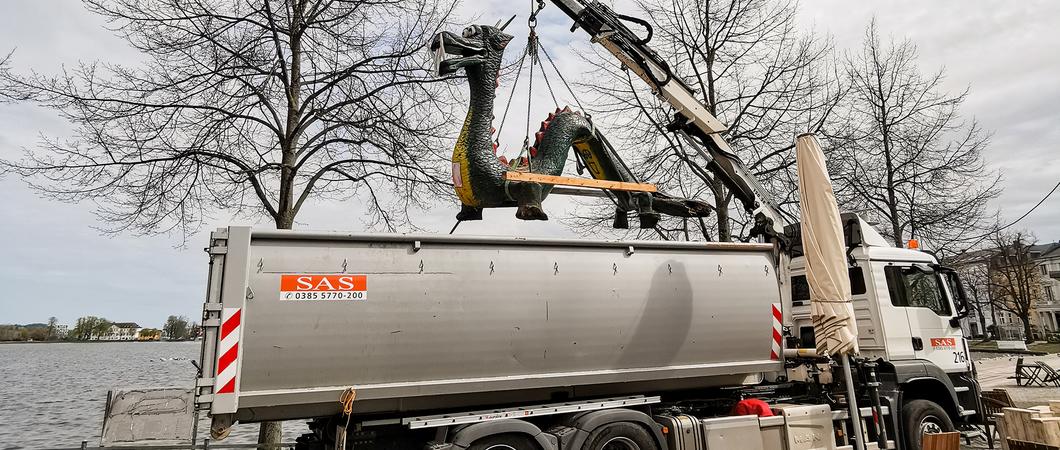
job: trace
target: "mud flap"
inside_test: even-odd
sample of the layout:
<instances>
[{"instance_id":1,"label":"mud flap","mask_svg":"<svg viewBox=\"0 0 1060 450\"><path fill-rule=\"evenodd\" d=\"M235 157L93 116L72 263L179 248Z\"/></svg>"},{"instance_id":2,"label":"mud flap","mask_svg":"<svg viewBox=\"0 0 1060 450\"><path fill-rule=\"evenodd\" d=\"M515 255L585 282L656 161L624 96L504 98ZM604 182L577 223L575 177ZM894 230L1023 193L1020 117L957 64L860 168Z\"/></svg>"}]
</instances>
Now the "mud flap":
<instances>
[{"instance_id":1,"label":"mud flap","mask_svg":"<svg viewBox=\"0 0 1060 450\"><path fill-rule=\"evenodd\" d=\"M101 440L101 446L106 447L116 445L141 445L149 443L161 444L166 443L183 443L191 441L195 424L195 409L192 389L180 388L160 388L158 389L133 389L122 391L113 391L109 393L105 410Z\"/></svg>"}]
</instances>

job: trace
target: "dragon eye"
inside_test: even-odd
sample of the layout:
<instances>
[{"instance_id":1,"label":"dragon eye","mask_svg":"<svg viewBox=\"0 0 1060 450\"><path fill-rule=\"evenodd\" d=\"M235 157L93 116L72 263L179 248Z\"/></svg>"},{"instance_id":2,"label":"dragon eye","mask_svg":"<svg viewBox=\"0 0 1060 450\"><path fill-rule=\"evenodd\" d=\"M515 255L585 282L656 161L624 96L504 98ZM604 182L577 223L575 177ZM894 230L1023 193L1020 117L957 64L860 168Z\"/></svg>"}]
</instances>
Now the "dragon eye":
<instances>
[{"instance_id":1,"label":"dragon eye","mask_svg":"<svg viewBox=\"0 0 1060 450\"><path fill-rule=\"evenodd\" d=\"M476 26L470 26L466 28L462 31L462 36L466 38L470 38L478 34L478 31Z\"/></svg>"}]
</instances>

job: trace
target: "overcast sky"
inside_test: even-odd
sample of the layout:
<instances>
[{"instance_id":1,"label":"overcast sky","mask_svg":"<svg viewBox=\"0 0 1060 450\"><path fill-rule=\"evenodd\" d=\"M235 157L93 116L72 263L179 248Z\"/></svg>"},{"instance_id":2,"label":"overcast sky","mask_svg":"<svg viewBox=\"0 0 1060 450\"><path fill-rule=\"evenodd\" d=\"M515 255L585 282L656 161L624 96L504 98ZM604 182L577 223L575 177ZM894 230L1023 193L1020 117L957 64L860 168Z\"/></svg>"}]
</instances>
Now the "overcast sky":
<instances>
[{"instance_id":1,"label":"overcast sky","mask_svg":"<svg viewBox=\"0 0 1060 450\"><path fill-rule=\"evenodd\" d=\"M868 21L875 15L884 34L913 40L920 48L920 64L928 72L945 66L949 91L972 89L962 113L995 133L985 158L1004 174L1004 194L994 205L1008 221L1017 218L1038 201L1060 176L1060 1L939 1L855 2L835 0L808 0L801 6L799 21L805 28L832 35L840 51L859 47ZM51 315L68 324L83 315L99 315L115 321L135 321L144 326L159 326L170 313L198 318L205 289L206 265L206 231L190 238L185 248L179 248L181 236L103 237L94 229L93 204L63 204L41 199L16 178L0 179L5 214L0 223L0 281L6 292L0 300L0 323L44 322ZM0 16L0 54L16 47L15 70L51 72L80 61L102 60L135 64L141 57L105 28L103 21L85 10L78 0L4 0L4 14ZM52 112L21 105L0 105L0 158L12 158L35 145L39 135L64 136L69 127ZM460 233L535 236L571 235L558 221L523 223L504 211L487 211L486 221L461 225ZM542 12L540 31L567 74L576 74L579 64L569 48L584 47L583 34L566 33L569 21L551 4ZM315 204L300 215L298 229L363 230L356 204ZM519 13L513 33L525 40L525 2L491 1L467 1L460 10L464 18L479 17L484 23ZM1060 195L1055 195L1018 226L1036 233L1040 241L1060 241ZM437 231L448 231L457 207L443 203L430 212L418 225ZM571 203L551 200L545 206L555 218ZM215 226L229 225L227 218L218 215Z\"/></svg>"}]
</instances>

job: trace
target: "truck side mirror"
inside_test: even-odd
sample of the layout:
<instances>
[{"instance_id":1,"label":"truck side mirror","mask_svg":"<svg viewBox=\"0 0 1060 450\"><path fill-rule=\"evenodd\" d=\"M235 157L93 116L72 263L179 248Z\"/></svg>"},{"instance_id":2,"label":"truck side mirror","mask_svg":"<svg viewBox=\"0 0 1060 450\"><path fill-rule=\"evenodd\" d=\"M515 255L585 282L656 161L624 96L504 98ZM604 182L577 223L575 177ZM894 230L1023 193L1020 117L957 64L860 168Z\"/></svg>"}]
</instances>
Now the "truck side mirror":
<instances>
[{"instance_id":1,"label":"truck side mirror","mask_svg":"<svg viewBox=\"0 0 1060 450\"><path fill-rule=\"evenodd\" d=\"M951 325L955 327L959 326L959 319L969 316L969 306L966 293L957 273L954 269L940 266L939 272L945 279L953 296L954 304L957 310L957 315L951 321Z\"/></svg>"}]
</instances>

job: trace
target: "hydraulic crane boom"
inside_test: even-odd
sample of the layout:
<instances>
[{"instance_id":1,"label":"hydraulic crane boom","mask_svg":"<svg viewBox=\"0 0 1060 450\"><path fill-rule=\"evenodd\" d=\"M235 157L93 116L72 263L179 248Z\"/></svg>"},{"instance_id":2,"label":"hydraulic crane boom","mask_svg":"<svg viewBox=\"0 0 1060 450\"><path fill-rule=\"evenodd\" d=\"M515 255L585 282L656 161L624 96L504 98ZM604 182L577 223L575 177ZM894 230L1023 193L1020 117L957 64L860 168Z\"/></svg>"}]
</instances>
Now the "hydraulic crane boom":
<instances>
[{"instance_id":1,"label":"hydraulic crane boom","mask_svg":"<svg viewBox=\"0 0 1060 450\"><path fill-rule=\"evenodd\" d=\"M572 29L581 28L589 34L592 42L602 46L618 59L623 66L632 71L649 85L654 93L675 108L674 119L667 127L669 131L679 134L707 161L707 167L740 201L745 210L755 218L752 234L783 241L786 221L776 205L720 134L727 129L695 95L694 91L670 70L669 65L647 45L652 33L651 25L642 20L617 13L598 1L584 2L580 0L550 0L576 22ZM647 29L648 35L642 39L622 22L632 22Z\"/></svg>"}]
</instances>

